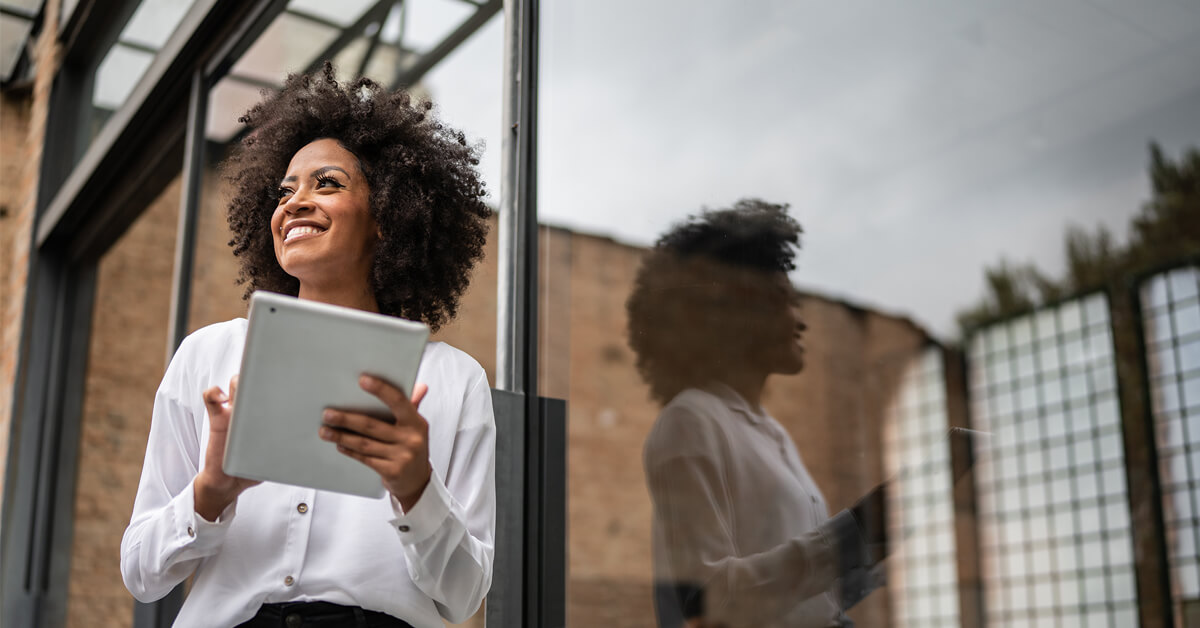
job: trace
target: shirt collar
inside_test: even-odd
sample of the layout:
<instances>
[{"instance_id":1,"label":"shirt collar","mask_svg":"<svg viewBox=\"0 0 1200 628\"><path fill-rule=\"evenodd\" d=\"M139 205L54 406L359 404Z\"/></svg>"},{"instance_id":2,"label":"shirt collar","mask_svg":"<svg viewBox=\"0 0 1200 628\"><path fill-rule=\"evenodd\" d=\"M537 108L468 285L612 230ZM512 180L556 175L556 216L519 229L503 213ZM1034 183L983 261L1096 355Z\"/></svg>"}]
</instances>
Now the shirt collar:
<instances>
[{"instance_id":1,"label":"shirt collar","mask_svg":"<svg viewBox=\"0 0 1200 628\"><path fill-rule=\"evenodd\" d=\"M752 423L757 424L765 421L765 411L756 411L736 390L724 383L713 381L706 387L708 391L723 400L728 408L745 416Z\"/></svg>"}]
</instances>

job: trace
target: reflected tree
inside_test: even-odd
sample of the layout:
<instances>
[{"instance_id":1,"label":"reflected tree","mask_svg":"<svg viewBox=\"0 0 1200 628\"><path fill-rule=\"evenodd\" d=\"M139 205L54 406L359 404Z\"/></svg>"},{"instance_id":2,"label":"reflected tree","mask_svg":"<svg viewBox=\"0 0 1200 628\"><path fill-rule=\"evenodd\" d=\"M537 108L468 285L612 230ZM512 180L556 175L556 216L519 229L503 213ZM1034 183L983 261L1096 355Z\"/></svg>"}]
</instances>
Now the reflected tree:
<instances>
[{"instance_id":1,"label":"reflected tree","mask_svg":"<svg viewBox=\"0 0 1200 628\"><path fill-rule=\"evenodd\" d=\"M986 293L981 302L959 313L958 321L964 337L969 330L996 320L1024 312L1039 304L1055 301L1067 295L1101 288L1112 281L1154 268L1181 262L1200 255L1200 150L1189 148L1176 162L1167 156L1156 142L1151 142L1149 172L1152 195L1130 222L1127 244L1121 245L1103 224L1092 231L1077 225L1069 226L1064 236L1067 276L1057 279L1046 275L1032 264L1019 264L1002 259L997 265L985 268Z\"/></svg>"}]
</instances>

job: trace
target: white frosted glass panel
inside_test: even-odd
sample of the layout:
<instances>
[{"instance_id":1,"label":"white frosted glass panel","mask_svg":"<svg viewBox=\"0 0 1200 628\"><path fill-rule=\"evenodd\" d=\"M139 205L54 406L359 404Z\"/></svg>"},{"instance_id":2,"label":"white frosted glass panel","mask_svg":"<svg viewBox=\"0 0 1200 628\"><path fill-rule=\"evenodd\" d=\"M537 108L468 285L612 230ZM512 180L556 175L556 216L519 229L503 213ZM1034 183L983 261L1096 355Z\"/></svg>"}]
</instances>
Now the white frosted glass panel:
<instances>
[{"instance_id":1,"label":"white frosted glass panel","mask_svg":"<svg viewBox=\"0 0 1200 628\"><path fill-rule=\"evenodd\" d=\"M474 7L460 0L422 0L418 2L411 2L406 5L406 14L402 40L411 48L423 52L439 43L472 14Z\"/></svg>"},{"instance_id":2,"label":"white frosted glass panel","mask_svg":"<svg viewBox=\"0 0 1200 628\"><path fill-rule=\"evenodd\" d=\"M344 27L352 24L358 20L377 0L340 0L333 2L326 0L291 0L288 4L288 8L319 17Z\"/></svg>"},{"instance_id":3,"label":"white frosted glass panel","mask_svg":"<svg viewBox=\"0 0 1200 628\"><path fill-rule=\"evenodd\" d=\"M233 67L231 74L280 85L289 73L303 71L319 52L332 43L339 33L336 29L286 13L278 16Z\"/></svg>"},{"instance_id":4,"label":"white frosted glass panel","mask_svg":"<svg viewBox=\"0 0 1200 628\"><path fill-rule=\"evenodd\" d=\"M116 45L110 49L98 67L92 101L96 107L115 110L123 104L135 87L155 57L151 54L124 46Z\"/></svg>"},{"instance_id":5,"label":"white frosted glass panel","mask_svg":"<svg viewBox=\"0 0 1200 628\"><path fill-rule=\"evenodd\" d=\"M120 35L120 40L157 49L163 46L192 5L195 0L142 0Z\"/></svg>"}]
</instances>

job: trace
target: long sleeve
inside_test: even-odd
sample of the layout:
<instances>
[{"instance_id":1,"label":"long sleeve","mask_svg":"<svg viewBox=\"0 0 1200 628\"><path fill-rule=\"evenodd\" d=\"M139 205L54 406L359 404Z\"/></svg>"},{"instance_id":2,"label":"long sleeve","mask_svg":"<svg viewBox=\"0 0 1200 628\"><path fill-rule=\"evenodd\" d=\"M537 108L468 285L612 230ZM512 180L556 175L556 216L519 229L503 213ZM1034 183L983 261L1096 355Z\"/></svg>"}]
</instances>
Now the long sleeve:
<instances>
[{"instance_id":1,"label":"long sleeve","mask_svg":"<svg viewBox=\"0 0 1200 628\"><path fill-rule=\"evenodd\" d=\"M476 611L490 588L494 553L495 507L495 424L490 395L485 376L481 370L463 400L459 428L455 434L446 477L441 477L435 470L421 497L409 512L405 513L393 497L392 504L396 516L392 523L400 537L412 582L434 601L440 615L451 622L462 623Z\"/></svg>"},{"instance_id":2,"label":"long sleeve","mask_svg":"<svg viewBox=\"0 0 1200 628\"><path fill-rule=\"evenodd\" d=\"M192 573L201 558L214 554L219 550L234 513L232 505L214 524L195 514L192 483L199 469L201 450L197 419L192 410L175 398L175 385L183 382L182 357L177 356L170 367L155 397L147 451L131 520L123 536L121 546L121 567L124 583L134 597L144 602L160 599Z\"/></svg>"}]
</instances>

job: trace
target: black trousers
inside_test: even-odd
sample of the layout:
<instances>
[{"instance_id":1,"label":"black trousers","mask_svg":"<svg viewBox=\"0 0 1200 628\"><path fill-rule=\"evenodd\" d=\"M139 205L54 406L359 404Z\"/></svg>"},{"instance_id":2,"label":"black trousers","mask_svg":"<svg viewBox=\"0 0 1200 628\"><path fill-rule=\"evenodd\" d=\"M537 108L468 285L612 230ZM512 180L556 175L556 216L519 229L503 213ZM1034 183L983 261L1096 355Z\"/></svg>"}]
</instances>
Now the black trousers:
<instances>
[{"instance_id":1,"label":"black trousers","mask_svg":"<svg viewBox=\"0 0 1200 628\"><path fill-rule=\"evenodd\" d=\"M337 627L358 628L413 628L409 623L386 614L357 607L344 606L326 602L291 602L287 603L263 604L253 618L241 624L236 628L306 628L313 627L328 628Z\"/></svg>"}]
</instances>

